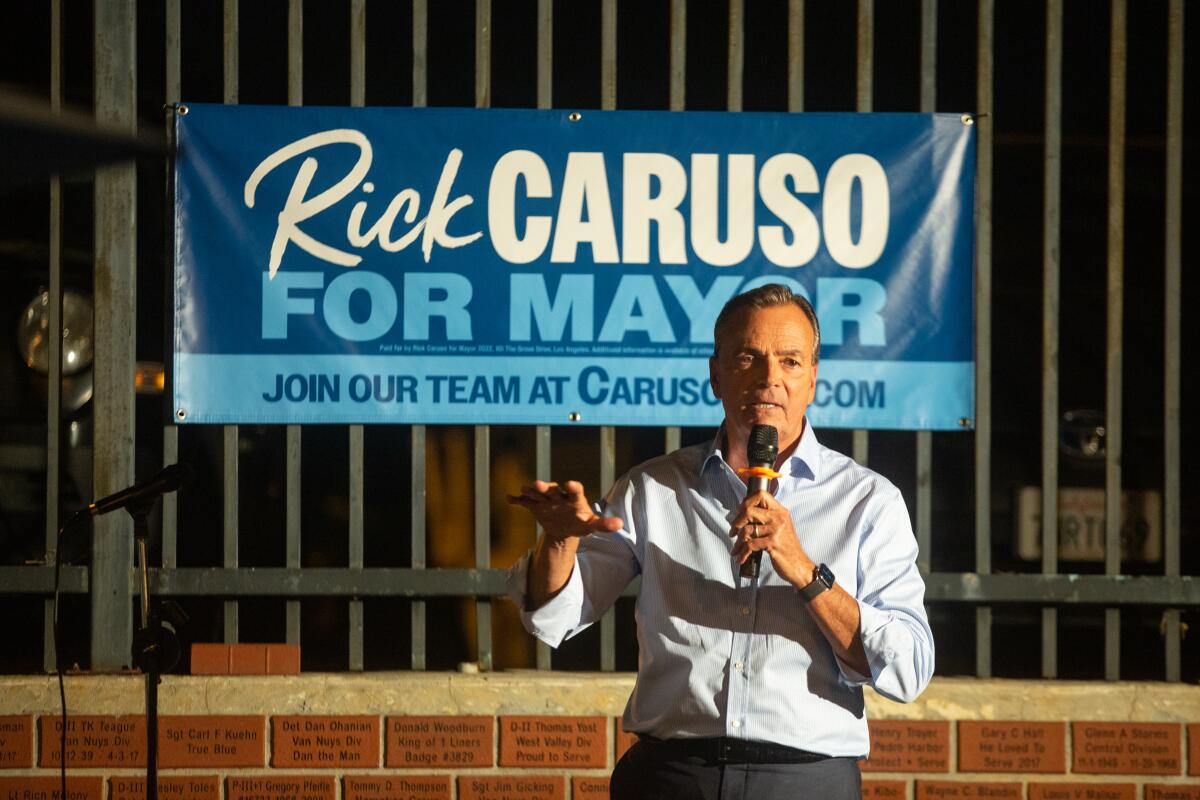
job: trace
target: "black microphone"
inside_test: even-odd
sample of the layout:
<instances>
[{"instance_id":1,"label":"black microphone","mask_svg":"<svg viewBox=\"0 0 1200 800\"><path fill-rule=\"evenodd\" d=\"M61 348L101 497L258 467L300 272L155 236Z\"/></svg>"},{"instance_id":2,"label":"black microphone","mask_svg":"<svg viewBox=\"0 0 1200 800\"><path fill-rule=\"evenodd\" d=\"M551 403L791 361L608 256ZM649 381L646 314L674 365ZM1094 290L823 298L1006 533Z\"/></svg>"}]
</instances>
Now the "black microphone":
<instances>
[{"instance_id":1,"label":"black microphone","mask_svg":"<svg viewBox=\"0 0 1200 800\"><path fill-rule=\"evenodd\" d=\"M194 473L192 466L186 463L177 463L167 467L150 479L96 501L88 505L84 512L93 517L120 509L143 500L151 499L159 495L174 491L192 480Z\"/></svg>"},{"instance_id":2,"label":"black microphone","mask_svg":"<svg viewBox=\"0 0 1200 800\"><path fill-rule=\"evenodd\" d=\"M774 426L762 424L752 426L747 445L748 464L751 469L763 469L773 471L778 454L778 432ZM746 577L757 578L761 563L762 551L755 551L741 567L740 574ZM748 495L763 491L769 491L770 478L764 475L751 474L748 481Z\"/></svg>"}]
</instances>

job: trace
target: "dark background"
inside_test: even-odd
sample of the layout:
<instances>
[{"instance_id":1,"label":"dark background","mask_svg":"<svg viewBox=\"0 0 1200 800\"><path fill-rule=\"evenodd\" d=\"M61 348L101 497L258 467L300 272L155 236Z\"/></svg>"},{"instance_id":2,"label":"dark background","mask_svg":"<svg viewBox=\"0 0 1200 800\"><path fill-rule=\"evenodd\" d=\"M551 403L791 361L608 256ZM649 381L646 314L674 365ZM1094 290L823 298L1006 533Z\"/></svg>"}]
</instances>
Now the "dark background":
<instances>
[{"instance_id":1,"label":"dark background","mask_svg":"<svg viewBox=\"0 0 1200 800\"><path fill-rule=\"evenodd\" d=\"M974 3L938 3L937 110L989 113L994 124L992 558L995 571L1036 572L1041 567L1013 555L1015 488L1040 484L1044 8L1041 3L999 1L995 9L994 101L991 109L976 104L976 20ZM1123 479L1126 489L1162 489L1166 1L1129 3L1125 228ZM1104 408L1109 17L1107 3L1067 0L1064 15L1060 356L1061 411ZM45 184L7 189L0 198L0 391L0 558L10 565L43 558L45 471L38 472L36 450L45 446L45 384L19 361L13 339L18 314L48 279L49 196ZM348 444L345 427L308 426L303 433L303 565L346 565ZM284 561L284 429L240 427L240 565L280 566ZM367 566L408 566L408 428L371 426L366 431L365 541ZM932 566L935 571L974 570L974 437L968 433L934 433ZM430 566L471 566L470 429L430 428ZM166 164L148 159L138 168L138 360L165 360ZM805 18L804 110L855 110L855 4L809 0ZM668 108L669 1L618 3L617 108ZM221 564L221 429L188 425L180 431L180 459L197 465L200 478L179 495L179 566ZM600 106L600 3L554 2L553 106L586 109ZM919 110L919 1L875 3L874 111ZM463 0L429 2L428 103L448 106L474 105L474 4ZM241 1L239 102L286 104L286 0ZM492 105L532 108L536 103L536 1L494 0L492 12ZM304 103L349 105L349 1L304 2ZM411 104L411 3L367 1L366 104ZM746 1L744 110L787 110L786 3ZM0 10L0 83L49 98L50 5L20 2ZM726 101L727 11L723 3L692 1L687 8L686 108L722 110ZM532 525L508 513L501 496L514 482L534 477L531 428L493 427L493 566L504 566L533 539ZM182 26L183 100L222 101L222 3L184 0ZM143 131L164 131L164 4L138 3L138 111ZM63 286L91 292L92 186L90 173L64 176ZM993 672L999 676L1038 676L1040 607L1020 604L994 607ZM1103 610L1071 605L1060 612L1059 673L1064 678L1101 678L1103 673ZM303 669L346 669L346 601L309 599L302 606ZM64 103L87 111L92 105L92 24L90 3L64 2ZM475 658L471 602L430 601L428 666L442 670ZM408 602L375 598L366 602L366 668L408 666ZM1128 607L1122 615L1122 678L1162 677L1161 608ZM931 605L940 674L974 674L974 607L941 603ZM0 671L41 671L42 599L8 595L2 601L13 624ZM1195 496L1197 427L1189 415L1195 394L1184 382L1182 572L1200 574ZM64 446L65 511L90 499L90 404L73 414ZM912 433L872 432L869 463L896 483L915 507L915 437ZM553 470L598 485L599 433L595 428L554 429ZM164 399L141 395L137 415L137 475L144 478L160 466ZM1195 104L1184 104L1184 263L1193 249L1197 177ZM250 598L241 602L242 641L283 640L283 601ZM663 449L660 429L618 429L617 473ZM222 637L219 599L184 598L191 619L184 641L217 641ZM512 620L506 602L497 602L496 667L531 664L531 641L501 633ZM597 668L599 631L589 630L555 653L555 668ZM67 657L87 666L87 598L70 597L62 613L73 633ZM1061 486L1103 486L1103 461L1060 456ZM1184 268L1184 377L1196 337L1196 283ZM617 669L635 668L630 600L619 603ZM1194 635L1184 641L1184 680L1200 679L1200 648ZM851 432L828 430L821 440L849 452ZM87 560L86 538L63 544L77 564ZM1063 562L1062 572L1103 572L1103 564ZM1161 564L1126 563L1123 573L1161 573ZM1185 60L1188 99L1199 77L1194 57ZM684 429L684 444L705 440L712 431ZM1186 51L1198 52L1195 20L1186 31ZM1183 619L1196 628L1200 614L1190 609Z\"/></svg>"}]
</instances>

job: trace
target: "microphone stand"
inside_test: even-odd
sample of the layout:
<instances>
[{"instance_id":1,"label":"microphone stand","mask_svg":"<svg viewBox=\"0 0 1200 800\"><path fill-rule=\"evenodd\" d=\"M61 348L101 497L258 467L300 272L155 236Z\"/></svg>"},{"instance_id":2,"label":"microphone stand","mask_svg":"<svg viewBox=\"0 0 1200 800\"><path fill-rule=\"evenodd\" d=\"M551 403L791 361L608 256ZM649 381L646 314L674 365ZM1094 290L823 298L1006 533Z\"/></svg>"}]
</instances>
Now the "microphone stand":
<instances>
[{"instance_id":1,"label":"microphone stand","mask_svg":"<svg viewBox=\"0 0 1200 800\"><path fill-rule=\"evenodd\" d=\"M146 800L158 800L157 772L158 686L161 680L162 624L160 615L151 609L148 575L147 542L148 534L148 518L157 498L152 496L129 504L125 507L133 519L141 586L141 627L135 634L133 644L133 663L145 673L147 751Z\"/></svg>"}]
</instances>

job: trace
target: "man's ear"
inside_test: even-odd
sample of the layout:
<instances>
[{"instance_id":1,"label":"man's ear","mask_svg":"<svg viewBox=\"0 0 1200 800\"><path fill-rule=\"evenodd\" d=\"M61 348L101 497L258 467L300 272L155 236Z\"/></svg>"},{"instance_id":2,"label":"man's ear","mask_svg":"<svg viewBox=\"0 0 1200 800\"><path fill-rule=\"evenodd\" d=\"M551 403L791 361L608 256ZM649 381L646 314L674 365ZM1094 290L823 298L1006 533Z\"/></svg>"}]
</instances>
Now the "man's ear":
<instances>
[{"instance_id":1,"label":"man's ear","mask_svg":"<svg viewBox=\"0 0 1200 800\"><path fill-rule=\"evenodd\" d=\"M718 374L717 356L713 355L709 359L710 384L714 395L717 399L721 399L721 395Z\"/></svg>"}]
</instances>

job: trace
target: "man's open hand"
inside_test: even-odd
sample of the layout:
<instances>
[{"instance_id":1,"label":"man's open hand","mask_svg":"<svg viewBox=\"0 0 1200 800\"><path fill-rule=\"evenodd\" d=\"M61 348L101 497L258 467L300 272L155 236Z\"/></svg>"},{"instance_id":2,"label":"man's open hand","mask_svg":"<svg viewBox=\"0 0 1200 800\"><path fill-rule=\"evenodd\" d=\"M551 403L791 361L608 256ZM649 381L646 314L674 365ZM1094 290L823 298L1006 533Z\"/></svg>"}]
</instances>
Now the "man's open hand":
<instances>
[{"instance_id":1,"label":"man's open hand","mask_svg":"<svg viewBox=\"0 0 1200 800\"><path fill-rule=\"evenodd\" d=\"M599 532L611 532L619 530L624 526L623 520L613 517L600 517L595 514L585 494L583 485L577 481L568 481L561 486L555 482L545 482L540 480L531 485L523 486L519 495L510 495L506 498L510 504L522 506L531 512L549 540L558 542L575 537L582 537Z\"/></svg>"}]
</instances>

